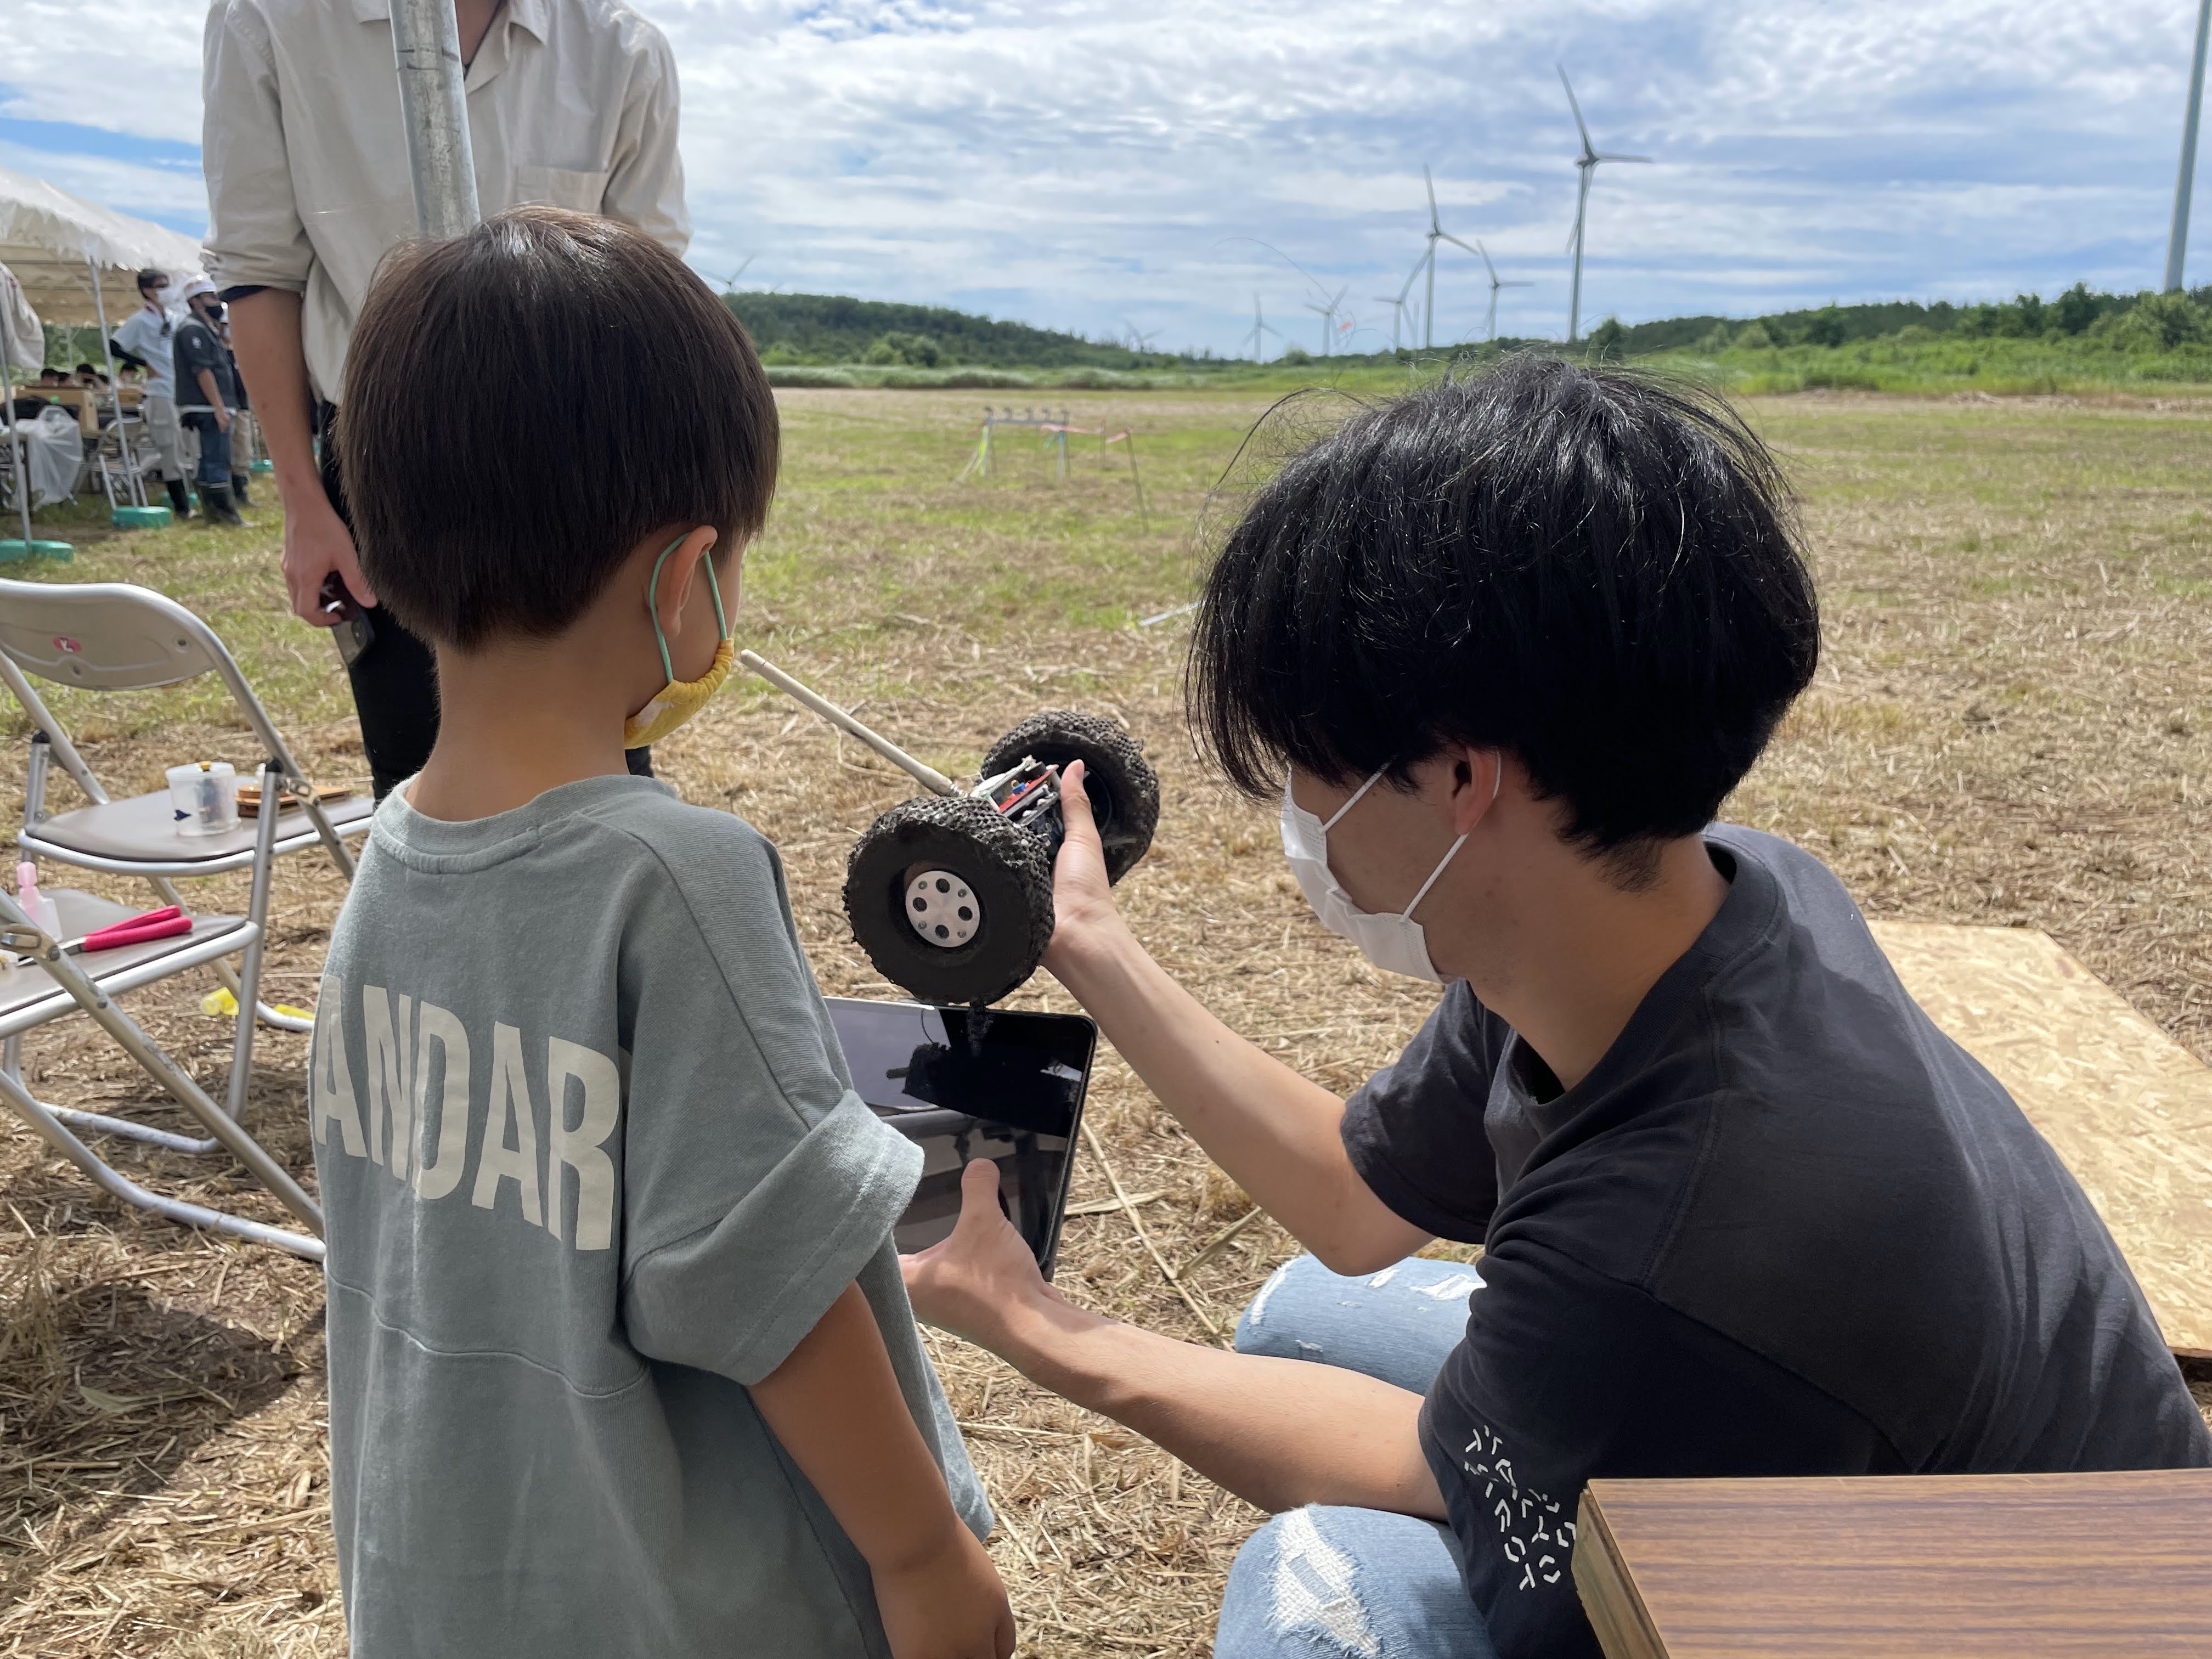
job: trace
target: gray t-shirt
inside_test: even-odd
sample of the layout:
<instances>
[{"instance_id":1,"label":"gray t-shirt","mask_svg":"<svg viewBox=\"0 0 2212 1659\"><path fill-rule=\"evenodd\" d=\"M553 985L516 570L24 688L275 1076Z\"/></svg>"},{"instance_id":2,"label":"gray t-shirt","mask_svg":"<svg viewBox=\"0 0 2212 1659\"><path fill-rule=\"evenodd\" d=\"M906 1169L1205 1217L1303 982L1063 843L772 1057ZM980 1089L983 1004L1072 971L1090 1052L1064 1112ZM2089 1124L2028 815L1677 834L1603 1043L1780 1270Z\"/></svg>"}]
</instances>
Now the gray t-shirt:
<instances>
[{"instance_id":1,"label":"gray t-shirt","mask_svg":"<svg viewBox=\"0 0 2212 1659\"><path fill-rule=\"evenodd\" d=\"M553 789L519 810L465 823L426 818L395 792L383 803L331 945L310 1063L312 1121L326 1227L333 1516L354 1656L885 1655L866 1563L757 1415L745 1387L769 1375L856 1278L874 1310L908 1406L971 1528L988 1533L991 1516L918 1338L890 1236L917 1182L921 1154L858 1099L794 927L774 848L752 828L644 779L605 776Z\"/></svg>"}]
</instances>

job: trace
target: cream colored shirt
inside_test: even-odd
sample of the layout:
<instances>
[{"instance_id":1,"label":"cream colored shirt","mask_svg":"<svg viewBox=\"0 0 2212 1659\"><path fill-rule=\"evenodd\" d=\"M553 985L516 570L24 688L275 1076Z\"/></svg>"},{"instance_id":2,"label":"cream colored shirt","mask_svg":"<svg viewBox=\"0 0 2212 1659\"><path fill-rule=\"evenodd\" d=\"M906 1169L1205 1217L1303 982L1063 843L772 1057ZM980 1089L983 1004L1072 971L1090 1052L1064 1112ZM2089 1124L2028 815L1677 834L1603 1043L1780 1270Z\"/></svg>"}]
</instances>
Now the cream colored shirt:
<instances>
[{"instance_id":1,"label":"cream colored shirt","mask_svg":"<svg viewBox=\"0 0 2212 1659\"><path fill-rule=\"evenodd\" d=\"M206 265L217 287L266 286L303 295L303 343L311 380L320 397L337 400L354 322L383 253L417 233L386 0L213 0L204 39L204 157L211 211ZM474 168L481 210L542 203L601 214L629 223L680 254L690 240L678 148L678 80L672 56L662 33L619 0L506 0L477 52L465 79Z\"/></svg>"}]
</instances>

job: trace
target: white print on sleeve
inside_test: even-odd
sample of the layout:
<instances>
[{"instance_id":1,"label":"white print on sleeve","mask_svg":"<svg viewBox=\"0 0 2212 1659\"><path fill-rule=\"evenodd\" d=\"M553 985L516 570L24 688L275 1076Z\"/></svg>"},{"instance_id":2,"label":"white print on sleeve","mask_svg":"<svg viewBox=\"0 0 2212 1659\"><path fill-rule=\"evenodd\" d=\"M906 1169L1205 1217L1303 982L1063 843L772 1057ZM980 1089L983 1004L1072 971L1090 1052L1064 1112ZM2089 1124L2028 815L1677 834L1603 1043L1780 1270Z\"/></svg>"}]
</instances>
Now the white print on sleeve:
<instances>
[{"instance_id":1,"label":"white print on sleeve","mask_svg":"<svg viewBox=\"0 0 2212 1659\"><path fill-rule=\"evenodd\" d=\"M347 1028L346 987L337 975L325 975L318 1003L310 1064L311 1129L316 1143L384 1166L421 1201L434 1202L456 1192L471 1162L476 1168L471 1204L540 1229L580 1251L611 1249L617 1183L613 1161L605 1149L622 1116L624 1075L616 1059L558 1036L538 1041L504 1021L491 1024L489 1067L472 1078L471 1036L452 1011L375 986L363 987L359 1006L368 1088L357 1090ZM575 1198L571 1227L565 1176L572 1175Z\"/></svg>"},{"instance_id":2,"label":"white print on sleeve","mask_svg":"<svg viewBox=\"0 0 2212 1659\"><path fill-rule=\"evenodd\" d=\"M1576 1536L1576 1523L1563 1517L1562 1504L1545 1493L1521 1485L1500 1437L1486 1425L1476 1425L1474 1437L1462 1449L1462 1470L1481 1486L1480 1500L1498 1530L1504 1559L1521 1569L1517 1589L1557 1584L1566 1570Z\"/></svg>"}]
</instances>

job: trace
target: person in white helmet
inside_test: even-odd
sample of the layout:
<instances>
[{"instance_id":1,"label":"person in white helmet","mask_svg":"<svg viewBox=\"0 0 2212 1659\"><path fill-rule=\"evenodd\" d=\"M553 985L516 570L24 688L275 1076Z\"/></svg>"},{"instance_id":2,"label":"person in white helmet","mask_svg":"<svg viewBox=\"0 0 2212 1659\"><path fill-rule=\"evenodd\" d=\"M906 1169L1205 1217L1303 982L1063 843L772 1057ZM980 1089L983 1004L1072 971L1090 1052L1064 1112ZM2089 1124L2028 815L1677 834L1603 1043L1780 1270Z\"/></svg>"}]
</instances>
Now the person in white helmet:
<instances>
[{"instance_id":1,"label":"person in white helmet","mask_svg":"<svg viewBox=\"0 0 2212 1659\"><path fill-rule=\"evenodd\" d=\"M213 283L203 277L189 280L183 290L188 314L175 328L173 365L179 420L199 439L195 477L204 517L211 523L228 526L243 525L233 494L232 433L238 394L230 355L222 336L222 306Z\"/></svg>"}]
</instances>

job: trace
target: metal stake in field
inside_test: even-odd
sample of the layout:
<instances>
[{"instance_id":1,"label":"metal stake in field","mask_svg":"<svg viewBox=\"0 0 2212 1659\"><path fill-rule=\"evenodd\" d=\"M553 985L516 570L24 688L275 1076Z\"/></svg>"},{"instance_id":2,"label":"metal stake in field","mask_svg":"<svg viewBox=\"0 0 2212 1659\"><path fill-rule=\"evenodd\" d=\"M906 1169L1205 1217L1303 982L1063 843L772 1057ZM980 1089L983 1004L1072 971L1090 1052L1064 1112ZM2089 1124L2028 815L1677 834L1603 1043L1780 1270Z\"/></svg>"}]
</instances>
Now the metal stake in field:
<instances>
[{"instance_id":1,"label":"metal stake in field","mask_svg":"<svg viewBox=\"0 0 2212 1659\"><path fill-rule=\"evenodd\" d=\"M2212 0L2202 0L2196 40L2164 284L2166 293L2182 289L2195 160L2197 147L2209 36L2212 36Z\"/></svg>"},{"instance_id":2,"label":"metal stake in field","mask_svg":"<svg viewBox=\"0 0 2212 1659\"><path fill-rule=\"evenodd\" d=\"M1586 207L1594 170L1602 161L1650 163L1649 156L1607 154L1595 151L1563 65L1556 64L1580 134L1582 149L1575 162L1579 173L1577 209L1571 241L1573 260L1568 343L1572 343L1578 339L1579 303L1583 254Z\"/></svg>"},{"instance_id":3,"label":"metal stake in field","mask_svg":"<svg viewBox=\"0 0 2212 1659\"><path fill-rule=\"evenodd\" d=\"M406 128L413 192L420 234L430 240L447 240L471 230L480 220L465 100L465 80L453 0L392 0L391 18L403 118Z\"/></svg>"}]
</instances>

